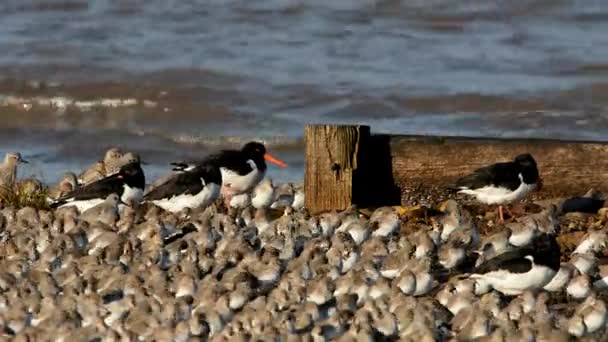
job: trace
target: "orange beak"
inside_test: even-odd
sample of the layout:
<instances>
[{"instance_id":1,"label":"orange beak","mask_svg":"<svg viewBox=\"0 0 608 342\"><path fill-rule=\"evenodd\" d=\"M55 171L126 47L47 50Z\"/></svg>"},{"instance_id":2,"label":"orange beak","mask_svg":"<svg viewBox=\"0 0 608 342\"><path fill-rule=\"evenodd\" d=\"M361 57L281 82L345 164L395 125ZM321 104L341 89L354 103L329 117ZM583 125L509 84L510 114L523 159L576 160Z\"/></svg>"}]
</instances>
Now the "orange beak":
<instances>
[{"instance_id":1,"label":"orange beak","mask_svg":"<svg viewBox=\"0 0 608 342\"><path fill-rule=\"evenodd\" d=\"M281 167L285 168L288 166L285 163L275 158L268 154L264 154L264 158L268 161L277 165Z\"/></svg>"}]
</instances>

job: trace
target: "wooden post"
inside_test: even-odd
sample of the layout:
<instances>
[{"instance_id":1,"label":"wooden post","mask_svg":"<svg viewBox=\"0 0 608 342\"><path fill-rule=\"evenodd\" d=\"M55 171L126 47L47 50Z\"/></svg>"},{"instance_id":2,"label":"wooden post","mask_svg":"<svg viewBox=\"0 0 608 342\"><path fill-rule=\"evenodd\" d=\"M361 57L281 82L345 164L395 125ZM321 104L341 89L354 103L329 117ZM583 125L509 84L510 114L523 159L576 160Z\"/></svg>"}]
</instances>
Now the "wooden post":
<instances>
[{"instance_id":1,"label":"wooden post","mask_svg":"<svg viewBox=\"0 0 608 342\"><path fill-rule=\"evenodd\" d=\"M353 202L353 179L358 166L361 144L369 134L370 128L367 126L330 125L310 125L305 127L304 137L305 141L305 205L311 213L332 210L342 210L348 208Z\"/></svg>"}]
</instances>

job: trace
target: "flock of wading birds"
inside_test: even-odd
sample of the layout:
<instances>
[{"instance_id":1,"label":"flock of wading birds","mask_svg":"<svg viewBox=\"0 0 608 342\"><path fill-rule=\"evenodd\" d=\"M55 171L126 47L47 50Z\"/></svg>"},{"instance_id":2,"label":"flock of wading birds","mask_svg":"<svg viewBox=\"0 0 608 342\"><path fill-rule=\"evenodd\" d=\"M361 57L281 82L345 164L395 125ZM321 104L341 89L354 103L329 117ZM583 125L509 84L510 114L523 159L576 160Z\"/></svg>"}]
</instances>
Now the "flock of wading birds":
<instances>
[{"instance_id":1,"label":"flock of wading birds","mask_svg":"<svg viewBox=\"0 0 608 342\"><path fill-rule=\"evenodd\" d=\"M169 341L212 340L368 341L381 340L427 341L458 340L501 341L606 341L607 309L601 293L608 288L608 269L599 263L608 239L605 225L587 233L564 263L556 237L564 210L563 202L545 205L545 210L505 221L499 206L498 229L490 235L480 235L479 227L483 219L474 216L455 200L447 200L429 219L404 218L400 207L382 207L367 216L356 208L310 216L303 207L303 190L293 186L275 188L265 177L266 159L285 167L282 162L268 155L262 143L248 143L240 150L222 151L196 163L174 162L174 170L144 191L145 179L137 155L111 148L103 160L78 176L69 174L48 192L52 210L4 207L0 212L0 333L13 340L146 340ZM477 170L455 182L453 190L474 196L481 203L503 205L522 199L541 184L535 160L528 154ZM20 154L10 153L0 168L0 177L5 184L15 181L16 165L22 161ZM231 210L221 210L215 200L221 193ZM271 220L270 207L285 208L282 216Z\"/></svg>"}]
</instances>

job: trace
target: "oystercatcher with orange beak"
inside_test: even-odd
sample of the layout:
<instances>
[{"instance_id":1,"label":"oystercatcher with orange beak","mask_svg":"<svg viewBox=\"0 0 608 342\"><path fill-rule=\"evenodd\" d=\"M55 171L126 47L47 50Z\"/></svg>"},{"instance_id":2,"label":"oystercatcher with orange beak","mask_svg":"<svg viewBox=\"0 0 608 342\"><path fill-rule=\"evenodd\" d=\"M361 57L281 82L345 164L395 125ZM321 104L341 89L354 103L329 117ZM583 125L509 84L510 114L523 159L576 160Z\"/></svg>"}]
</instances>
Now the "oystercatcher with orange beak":
<instances>
[{"instance_id":1,"label":"oystercatcher with orange beak","mask_svg":"<svg viewBox=\"0 0 608 342\"><path fill-rule=\"evenodd\" d=\"M171 163L175 166L174 171L188 171L201 164L209 164L217 166L220 170L222 178L222 182L221 193L224 197L225 203L229 203L232 196L248 192L252 190L264 177L267 169L266 161L277 165L284 168L288 166L285 163L267 153L264 144L257 142L249 142L243 146L240 150L224 150L206 157L200 164L183 163L185 162Z\"/></svg>"}]
</instances>

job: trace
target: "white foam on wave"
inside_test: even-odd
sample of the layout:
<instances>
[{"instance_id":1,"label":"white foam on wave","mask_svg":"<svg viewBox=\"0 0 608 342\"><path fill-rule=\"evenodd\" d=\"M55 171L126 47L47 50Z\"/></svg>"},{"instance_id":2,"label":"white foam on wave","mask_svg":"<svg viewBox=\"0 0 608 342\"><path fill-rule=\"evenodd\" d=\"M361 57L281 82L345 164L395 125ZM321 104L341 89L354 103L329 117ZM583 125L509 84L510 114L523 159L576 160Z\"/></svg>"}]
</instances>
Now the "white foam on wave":
<instances>
[{"instance_id":1,"label":"white foam on wave","mask_svg":"<svg viewBox=\"0 0 608 342\"><path fill-rule=\"evenodd\" d=\"M147 107L157 107L157 102L150 100L141 100L134 98L101 98L93 100L79 100L65 96L54 96L50 97L44 96L38 96L28 97L9 95L0 95L0 106L10 106L29 110L36 106L40 106L53 108L62 111L70 107L75 107L82 111L89 111L94 108L104 107L111 108L128 107L140 105Z\"/></svg>"}]
</instances>

